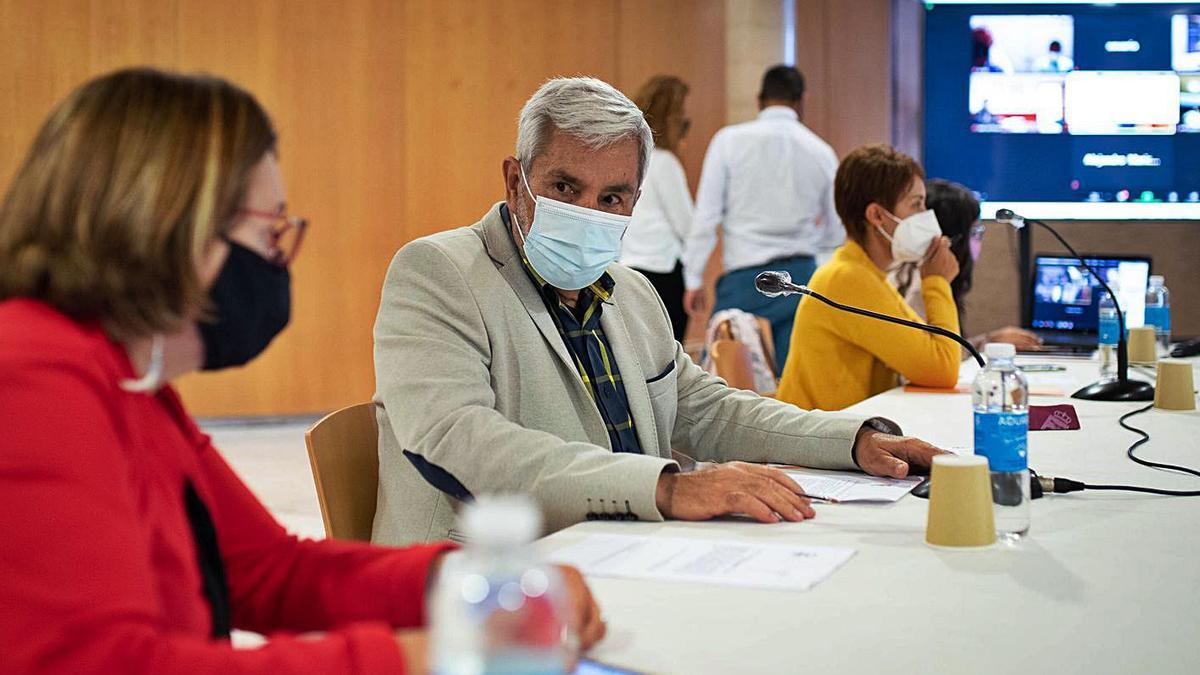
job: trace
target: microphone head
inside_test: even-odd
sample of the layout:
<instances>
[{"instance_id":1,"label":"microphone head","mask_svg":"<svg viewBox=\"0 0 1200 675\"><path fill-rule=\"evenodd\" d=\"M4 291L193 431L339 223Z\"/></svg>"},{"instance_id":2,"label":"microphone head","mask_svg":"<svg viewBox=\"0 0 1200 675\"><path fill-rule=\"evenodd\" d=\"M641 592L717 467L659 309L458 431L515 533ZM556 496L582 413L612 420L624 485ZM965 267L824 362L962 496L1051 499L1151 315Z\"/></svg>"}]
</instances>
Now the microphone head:
<instances>
[{"instance_id":1,"label":"microphone head","mask_svg":"<svg viewBox=\"0 0 1200 675\"><path fill-rule=\"evenodd\" d=\"M761 293L769 297L776 297L787 294L790 289L788 288L791 284L791 278L789 273L785 271L765 271L757 275L755 282L756 289Z\"/></svg>"},{"instance_id":2,"label":"microphone head","mask_svg":"<svg viewBox=\"0 0 1200 675\"><path fill-rule=\"evenodd\" d=\"M1010 209L1002 208L997 211L995 215L995 221L1009 224L1017 229L1023 228L1026 220Z\"/></svg>"}]
</instances>

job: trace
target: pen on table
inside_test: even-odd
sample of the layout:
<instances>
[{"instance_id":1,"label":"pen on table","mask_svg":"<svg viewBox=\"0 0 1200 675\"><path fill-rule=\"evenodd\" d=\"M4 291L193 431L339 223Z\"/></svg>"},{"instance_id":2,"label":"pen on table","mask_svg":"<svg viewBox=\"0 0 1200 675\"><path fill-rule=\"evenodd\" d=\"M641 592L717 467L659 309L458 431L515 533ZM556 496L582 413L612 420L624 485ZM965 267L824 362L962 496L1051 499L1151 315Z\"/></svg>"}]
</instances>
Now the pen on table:
<instances>
[{"instance_id":1,"label":"pen on table","mask_svg":"<svg viewBox=\"0 0 1200 675\"><path fill-rule=\"evenodd\" d=\"M805 491L803 496L805 496L811 500L822 501L828 503L840 503L840 501L836 498L811 494ZM771 467L783 470L790 469L803 469L803 467L796 465L774 464Z\"/></svg>"},{"instance_id":2,"label":"pen on table","mask_svg":"<svg viewBox=\"0 0 1200 675\"><path fill-rule=\"evenodd\" d=\"M1066 371L1066 367L1056 364L1018 364L1017 368L1024 372L1038 373L1051 372L1062 372Z\"/></svg>"}]
</instances>

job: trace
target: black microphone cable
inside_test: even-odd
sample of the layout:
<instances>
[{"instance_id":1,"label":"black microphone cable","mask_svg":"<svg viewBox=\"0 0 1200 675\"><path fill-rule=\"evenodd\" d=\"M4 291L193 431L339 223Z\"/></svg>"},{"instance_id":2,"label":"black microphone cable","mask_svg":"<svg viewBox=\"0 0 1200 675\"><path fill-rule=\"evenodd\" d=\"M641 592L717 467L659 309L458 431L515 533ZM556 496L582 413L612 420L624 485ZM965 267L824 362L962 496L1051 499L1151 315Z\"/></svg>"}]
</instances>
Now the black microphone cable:
<instances>
[{"instance_id":1,"label":"black microphone cable","mask_svg":"<svg viewBox=\"0 0 1200 675\"><path fill-rule=\"evenodd\" d=\"M916 322L840 303L826 297L810 288L803 287L804 290L798 292L812 297L830 306L843 311L909 327L928 332L953 340L963 346L975 359L981 368L986 366L984 359L969 341L965 340L962 336L940 327L929 324Z\"/></svg>"},{"instance_id":2,"label":"black microphone cable","mask_svg":"<svg viewBox=\"0 0 1200 675\"><path fill-rule=\"evenodd\" d=\"M1037 476L1037 480L1041 485L1044 492L1061 493L1077 492L1085 490L1126 491L1165 496L1200 496L1200 490L1173 490L1138 486L1089 484L1065 478ZM1141 437L1126 450L1128 458L1138 464L1152 468L1177 471L1200 477L1200 470L1182 466L1151 461L1139 457L1135 454L1135 450L1150 440L1150 435L1142 429L1128 425L1127 420L1132 417L1149 411L1154 405L1150 404L1122 415L1119 419L1119 423L1122 428L1133 432Z\"/></svg>"}]
</instances>

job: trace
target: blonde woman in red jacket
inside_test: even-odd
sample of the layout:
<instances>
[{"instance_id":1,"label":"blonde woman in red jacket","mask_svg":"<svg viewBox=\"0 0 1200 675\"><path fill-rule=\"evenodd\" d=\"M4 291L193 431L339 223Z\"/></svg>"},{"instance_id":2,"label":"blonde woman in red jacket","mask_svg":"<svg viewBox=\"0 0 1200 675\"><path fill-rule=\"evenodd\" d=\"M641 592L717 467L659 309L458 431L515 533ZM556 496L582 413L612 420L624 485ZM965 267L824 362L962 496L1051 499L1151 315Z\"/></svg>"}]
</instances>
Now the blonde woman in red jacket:
<instances>
[{"instance_id":1,"label":"blonde woman in red jacket","mask_svg":"<svg viewBox=\"0 0 1200 675\"><path fill-rule=\"evenodd\" d=\"M425 671L424 593L446 544L393 549L348 542L299 540L287 534L236 476L191 419L167 382L187 371L242 364L259 354L288 321L290 294L288 265L297 253L306 223L287 216L271 123L251 95L220 79L177 76L149 70L125 70L91 81L74 92L50 114L0 206L0 592L0 662L5 673L400 673ZM595 605L577 572L566 570L574 622L585 649L605 631ZM235 651L227 638L232 627L273 635L261 649ZM294 634L324 630L320 637L294 638Z\"/></svg>"}]
</instances>

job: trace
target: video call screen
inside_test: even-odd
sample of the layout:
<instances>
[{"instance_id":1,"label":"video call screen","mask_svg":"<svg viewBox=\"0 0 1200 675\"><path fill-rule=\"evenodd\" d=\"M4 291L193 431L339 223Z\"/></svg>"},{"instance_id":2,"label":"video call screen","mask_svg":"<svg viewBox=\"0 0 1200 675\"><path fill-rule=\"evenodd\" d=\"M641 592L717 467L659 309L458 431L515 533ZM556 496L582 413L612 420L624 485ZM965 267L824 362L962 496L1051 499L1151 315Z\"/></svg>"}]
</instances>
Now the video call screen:
<instances>
[{"instance_id":1,"label":"video call screen","mask_svg":"<svg viewBox=\"0 0 1200 675\"><path fill-rule=\"evenodd\" d=\"M1038 256L1035 264L1034 277L1032 320L1032 328L1098 333L1099 300L1104 291L1096 279L1075 258ZM1150 265L1146 260L1128 260L1087 258L1088 262L1116 292L1123 311L1127 328L1141 327L1144 322L1145 294L1149 279Z\"/></svg>"},{"instance_id":2,"label":"video call screen","mask_svg":"<svg viewBox=\"0 0 1200 675\"><path fill-rule=\"evenodd\" d=\"M1006 207L1030 217L1065 219L1200 219L1200 3L1133 4L1129 3L1081 4L943 3L927 3L925 43L925 166L929 175L956 180L977 191L984 202L985 218Z\"/></svg>"}]
</instances>

